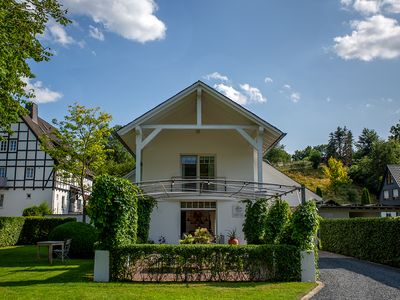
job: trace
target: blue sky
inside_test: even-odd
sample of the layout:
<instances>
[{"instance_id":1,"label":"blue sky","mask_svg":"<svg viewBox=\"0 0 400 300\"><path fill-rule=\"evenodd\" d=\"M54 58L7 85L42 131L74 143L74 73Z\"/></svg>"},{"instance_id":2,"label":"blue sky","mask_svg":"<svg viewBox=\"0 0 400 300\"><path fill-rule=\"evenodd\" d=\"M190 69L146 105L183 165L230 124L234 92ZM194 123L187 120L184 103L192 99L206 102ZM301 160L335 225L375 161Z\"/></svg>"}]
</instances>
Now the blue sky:
<instances>
[{"instance_id":1,"label":"blue sky","mask_svg":"<svg viewBox=\"0 0 400 300\"><path fill-rule=\"evenodd\" d=\"M400 0L307 0L245 1L129 0L60 0L70 10L69 17L75 22L66 28L50 22L46 34L40 39L56 53L49 63L30 64L37 78L28 82L28 87L35 89L41 116L48 120L64 117L68 105L76 102L88 106L98 106L113 116L113 124L125 124L199 79L218 89L288 134L283 141L289 151L327 142L328 134L338 126L348 126L357 137L364 127L373 128L384 138L388 137L390 126L398 122L400 116Z\"/></svg>"}]
</instances>

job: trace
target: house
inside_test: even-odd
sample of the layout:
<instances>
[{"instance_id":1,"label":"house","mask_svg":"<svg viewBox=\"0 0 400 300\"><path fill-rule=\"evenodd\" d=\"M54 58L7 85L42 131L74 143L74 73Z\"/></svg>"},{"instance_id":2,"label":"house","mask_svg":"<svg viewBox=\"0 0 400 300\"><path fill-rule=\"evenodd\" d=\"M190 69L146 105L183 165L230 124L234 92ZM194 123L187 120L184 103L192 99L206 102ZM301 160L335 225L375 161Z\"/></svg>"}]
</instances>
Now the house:
<instances>
[{"instance_id":1,"label":"house","mask_svg":"<svg viewBox=\"0 0 400 300\"><path fill-rule=\"evenodd\" d=\"M37 104L32 103L28 106L29 114L20 117L19 121L11 126L13 133L0 132L0 134L3 138L0 142L0 216L21 216L24 209L28 207L46 202L49 206L54 214L58 214L79 213L82 209L82 200L76 187L66 182L57 173L54 168L54 160L45 152L41 150L40 141L41 137L45 135L54 138L52 134L54 127L38 116L38 108Z\"/></svg>"},{"instance_id":2,"label":"house","mask_svg":"<svg viewBox=\"0 0 400 300\"><path fill-rule=\"evenodd\" d=\"M379 193L379 201L381 205L400 205L400 197L399 193L400 187L400 165L387 165L383 178L383 179Z\"/></svg>"},{"instance_id":3,"label":"house","mask_svg":"<svg viewBox=\"0 0 400 300\"><path fill-rule=\"evenodd\" d=\"M190 233L199 227L206 227L213 235L225 237L229 230L236 229L240 240L244 242L242 227L244 220L245 206L242 200L262 197L271 200L276 196L281 196L294 207L306 199L319 197L281 173L263 160L265 153L276 145L285 135L282 131L202 82L198 81L120 129L117 134L124 145L136 158L136 169L127 176L148 194L157 199L157 207L153 210L150 228L150 239L157 242L160 238L168 243L176 243L186 233Z\"/></svg>"}]
</instances>

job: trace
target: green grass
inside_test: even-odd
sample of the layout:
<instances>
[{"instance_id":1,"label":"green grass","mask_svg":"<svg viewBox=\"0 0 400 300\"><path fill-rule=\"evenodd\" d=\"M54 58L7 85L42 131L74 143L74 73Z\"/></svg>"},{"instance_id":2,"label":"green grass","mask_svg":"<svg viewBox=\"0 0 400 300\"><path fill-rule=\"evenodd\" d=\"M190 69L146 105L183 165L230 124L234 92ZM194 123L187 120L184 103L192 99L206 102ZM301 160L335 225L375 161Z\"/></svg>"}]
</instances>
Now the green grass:
<instances>
[{"instance_id":1,"label":"green grass","mask_svg":"<svg viewBox=\"0 0 400 300\"><path fill-rule=\"evenodd\" d=\"M312 283L226 283L166 284L120 283L92 283L93 260L72 259L65 263L55 259L53 265L48 265L46 249L42 249L40 261L36 260L36 248L32 246L12 247L0 248L0 299L84 299L189 299L193 300L200 299L242 299L299 299L316 285Z\"/></svg>"}]
</instances>

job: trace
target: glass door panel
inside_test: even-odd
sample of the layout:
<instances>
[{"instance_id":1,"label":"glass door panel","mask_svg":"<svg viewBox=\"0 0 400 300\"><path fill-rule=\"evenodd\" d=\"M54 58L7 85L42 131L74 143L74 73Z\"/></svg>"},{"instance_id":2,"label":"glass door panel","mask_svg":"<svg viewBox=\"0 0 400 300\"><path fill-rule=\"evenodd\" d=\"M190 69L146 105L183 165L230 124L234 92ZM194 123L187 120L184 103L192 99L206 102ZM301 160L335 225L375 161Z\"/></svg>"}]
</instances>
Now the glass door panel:
<instances>
[{"instance_id":1,"label":"glass door panel","mask_svg":"<svg viewBox=\"0 0 400 300\"><path fill-rule=\"evenodd\" d=\"M194 180L197 179L197 156L195 155L182 155L181 158L182 174L182 178L188 181L189 182L184 182L182 185L182 190L185 191L195 191L196 189L196 182L190 182L190 180Z\"/></svg>"}]
</instances>

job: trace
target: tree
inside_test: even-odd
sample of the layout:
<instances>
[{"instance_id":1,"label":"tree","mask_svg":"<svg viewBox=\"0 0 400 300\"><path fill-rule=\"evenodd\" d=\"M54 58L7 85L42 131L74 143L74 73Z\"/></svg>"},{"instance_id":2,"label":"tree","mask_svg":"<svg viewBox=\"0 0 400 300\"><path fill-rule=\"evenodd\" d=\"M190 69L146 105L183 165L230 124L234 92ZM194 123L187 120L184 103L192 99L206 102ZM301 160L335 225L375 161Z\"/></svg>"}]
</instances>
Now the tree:
<instances>
[{"instance_id":1,"label":"tree","mask_svg":"<svg viewBox=\"0 0 400 300\"><path fill-rule=\"evenodd\" d=\"M48 48L41 44L38 37L44 33L47 22L51 19L62 25L66 25L70 22L66 17L66 12L56 0L3 0L0 5L0 130L11 132L11 123L16 122L21 114L26 114L26 110L21 105L25 99L33 96L31 92L25 90L26 83L24 81L25 78L35 78L33 74L27 61L32 60L36 62L48 61L52 55Z\"/></svg>"},{"instance_id":2,"label":"tree","mask_svg":"<svg viewBox=\"0 0 400 300\"><path fill-rule=\"evenodd\" d=\"M64 121L52 120L58 129L54 131L55 138L51 140L47 137L43 137L42 146L56 162L55 168L60 175L66 180L71 180L76 183L80 190L83 200L83 220L85 221L86 211L86 203L90 188L86 181L87 177L102 173L107 155L107 151L106 146L111 132L109 125L111 118L109 114L99 111L99 108L87 108L78 104L69 106L69 114L64 117Z\"/></svg>"},{"instance_id":3,"label":"tree","mask_svg":"<svg viewBox=\"0 0 400 300\"><path fill-rule=\"evenodd\" d=\"M344 126L343 128L339 127L335 131L330 133L329 138L327 149L327 158L333 157L334 158L342 161L347 166L352 163L353 147L352 149L353 141L353 136L351 131Z\"/></svg>"},{"instance_id":4,"label":"tree","mask_svg":"<svg viewBox=\"0 0 400 300\"><path fill-rule=\"evenodd\" d=\"M311 146L307 146L305 149L301 150L296 150L292 156L292 159L296 161L298 161L306 159L309 155L312 149L312 147Z\"/></svg>"},{"instance_id":5,"label":"tree","mask_svg":"<svg viewBox=\"0 0 400 300\"><path fill-rule=\"evenodd\" d=\"M361 133L356 144L355 144L358 151L358 156L361 157L369 155L372 152L373 144L379 141L379 137L376 131L375 130L371 130L367 128L364 128Z\"/></svg>"},{"instance_id":6,"label":"tree","mask_svg":"<svg viewBox=\"0 0 400 300\"><path fill-rule=\"evenodd\" d=\"M398 123L397 124L392 126L390 130L390 134L389 139L394 140L400 141L400 122Z\"/></svg>"},{"instance_id":7,"label":"tree","mask_svg":"<svg viewBox=\"0 0 400 300\"><path fill-rule=\"evenodd\" d=\"M327 166L323 166L323 171L326 177L328 177L330 181L330 188L335 192L337 192L338 187L351 183L351 180L348 175L347 170L347 169L340 160L334 159L336 158L330 157L332 158L329 158Z\"/></svg>"},{"instance_id":8,"label":"tree","mask_svg":"<svg viewBox=\"0 0 400 300\"><path fill-rule=\"evenodd\" d=\"M361 203L362 205L366 205L371 203L370 194L367 188L363 188L362 193L361 199Z\"/></svg>"},{"instance_id":9,"label":"tree","mask_svg":"<svg viewBox=\"0 0 400 300\"><path fill-rule=\"evenodd\" d=\"M115 176L121 176L125 175L135 168L135 161L132 155L128 151L122 144L115 134L111 134L106 145L106 149L110 150L107 154L106 164L104 166L104 173ZM115 132L123 126L117 125L112 128L112 132Z\"/></svg>"},{"instance_id":10,"label":"tree","mask_svg":"<svg viewBox=\"0 0 400 300\"><path fill-rule=\"evenodd\" d=\"M322 162L322 156L321 152L315 149L312 149L308 158L312 163L312 165L314 169L318 169L319 164Z\"/></svg>"},{"instance_id":11,"label":"tree","mask_svg":"<svg viewBox=\"0 0 400 300\"><path fill-rule=\"evenodd\" d=\"M323 197L323 193L321 187L319 186L317 186L316 190L316 194L322 198Z\"/></svg>"},{"instance_id":12,"label":"tree","mask_svg":"<svg viewBox=\"0 0 400 300\"><path fill-rule=\"evenodd\" d=\"M290 162L291 156L291 155L284 150L285 146L283 145L278 145L270 150L266 155L265 158L270 162L273 164L281 163L285 163Z\"/></svg>"}]
</instances>

